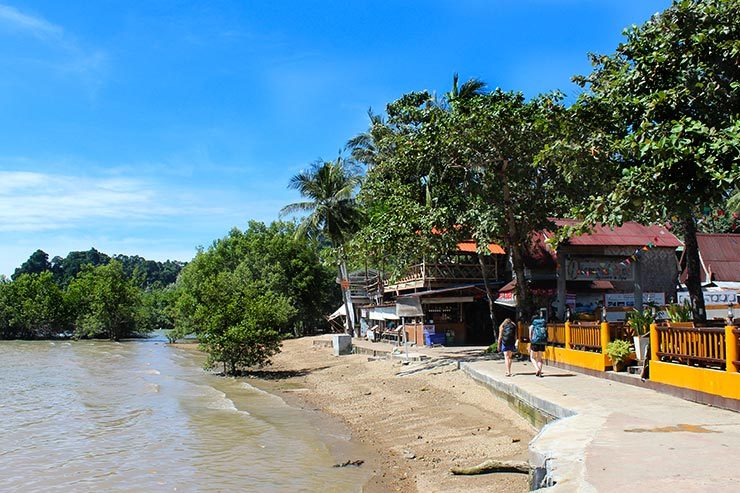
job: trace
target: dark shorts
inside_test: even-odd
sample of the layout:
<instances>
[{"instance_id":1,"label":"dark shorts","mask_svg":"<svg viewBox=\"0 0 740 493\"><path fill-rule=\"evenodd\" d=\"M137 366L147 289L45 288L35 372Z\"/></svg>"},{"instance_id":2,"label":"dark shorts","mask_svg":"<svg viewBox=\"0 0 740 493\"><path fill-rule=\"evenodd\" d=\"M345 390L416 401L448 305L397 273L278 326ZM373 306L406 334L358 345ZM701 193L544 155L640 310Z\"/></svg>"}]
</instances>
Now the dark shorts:
<instances>
[{"instance_id":1,"label":"dark shorts","mask_svg":"<svg viewBox=\"0 0 740 493\"><path fill-rule=\"evenodd\" d=\"M501 351L504 352L511 351L511 352L515 351L515 343L507 344L504 342L502 342L500 348Z\"/></svg>"},{"instance_id":2,"label":"dark shorts","mask_svg":"<svg viewBox=\"0 0 740 493\"><path fill-rule=\"evenodd\" d=\"M530 348L531 351L537 352L541 352L545 351L545 348L546 344L542 343L544 344L531 343Z\"/></svg>"}]
</instances>

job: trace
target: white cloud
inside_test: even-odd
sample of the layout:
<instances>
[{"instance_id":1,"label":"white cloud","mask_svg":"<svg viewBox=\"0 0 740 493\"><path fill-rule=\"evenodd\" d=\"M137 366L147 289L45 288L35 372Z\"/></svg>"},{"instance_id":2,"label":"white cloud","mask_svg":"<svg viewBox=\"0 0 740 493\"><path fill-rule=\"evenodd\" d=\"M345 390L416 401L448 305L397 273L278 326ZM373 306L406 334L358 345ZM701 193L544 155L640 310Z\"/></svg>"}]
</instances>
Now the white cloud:
<instances>
[{"instance_id":1,"label":"white cloud","mask_svg":"<svg viewBox=\"0 0 740 493\"><path fill-rule=\"evenodd\" d=\"M119 220L128 223L149 223L175 216L216 213L214 209L200 208L186 197L191 195L174 191L164 192L154 183L138 179L60 175L21 171L0 171L0 232L25 232L44 231L69 228L94 223L101 220Z\"/></svg>"},{"instance_id":2,"label":"white cloud","mask_svg":"<svg viewBox=\"0 0 740 493\"><path fill-rule=\"evenodd\" d=\"M31 33L33 35L40 38L57 38L63 36L63 29L59 26L49 22L42 18L23 13L11 6L0 4L0 23L9 27Z\"/></svg>"}]
</instances>

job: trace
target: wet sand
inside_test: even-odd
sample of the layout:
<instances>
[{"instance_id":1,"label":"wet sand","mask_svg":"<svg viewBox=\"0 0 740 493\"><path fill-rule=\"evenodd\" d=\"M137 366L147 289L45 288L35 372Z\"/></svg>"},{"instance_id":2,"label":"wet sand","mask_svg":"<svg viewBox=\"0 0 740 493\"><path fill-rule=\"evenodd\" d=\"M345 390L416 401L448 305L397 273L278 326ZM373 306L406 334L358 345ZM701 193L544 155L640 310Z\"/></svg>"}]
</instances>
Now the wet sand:
<instances>
[{"instance_id":1,"label":"wet sand","mask_svg":"<svg viewBox=\"0 0 740 493\"><path fill-rule=\"evenodd\" d=\"M273 358L273 365L253 376L249 383L281 396L287 401L302 408L329 414L344 423L352 433L352 439L364 445L368 452L367 457L347 457L347 460L364 459L363 467L373 468L373 476L363 491L370 493L390 491L403 492L451 492L528 491L528 477L520 474L492 474L466 477L450 475L449 467L475 465L487 459L527 460L527 444L536 431L504 403L452 365L439 366L413 372L420 367L387 360L369 361L367 355L332 356L330 348L313 346L312 337L284 341L282 352ZM401 377L397 373L411 373Z\"/></svg>"}]
</instances>

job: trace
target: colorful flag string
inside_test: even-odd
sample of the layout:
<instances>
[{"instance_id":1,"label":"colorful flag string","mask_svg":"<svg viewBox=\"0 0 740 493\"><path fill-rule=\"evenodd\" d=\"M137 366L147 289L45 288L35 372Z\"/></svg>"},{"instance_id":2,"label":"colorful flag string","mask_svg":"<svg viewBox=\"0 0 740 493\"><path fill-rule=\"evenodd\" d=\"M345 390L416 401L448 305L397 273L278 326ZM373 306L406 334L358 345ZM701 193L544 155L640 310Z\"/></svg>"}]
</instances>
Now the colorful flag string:
<instances>
[{"instance_id":1,"label":"colorful flag string","mask_svg":"<svg viewBox=\"0 0 740 493\"><path fill-rule=\"evenodd\" d=\"M639 260L640 257L646 252L656 247L655 242L659 241L657 236L653 238L653 242L650 242L646 245L640 248L636 249L634 253L620 262L620 265L627 266Z\"/></svg>"}]
</instances>

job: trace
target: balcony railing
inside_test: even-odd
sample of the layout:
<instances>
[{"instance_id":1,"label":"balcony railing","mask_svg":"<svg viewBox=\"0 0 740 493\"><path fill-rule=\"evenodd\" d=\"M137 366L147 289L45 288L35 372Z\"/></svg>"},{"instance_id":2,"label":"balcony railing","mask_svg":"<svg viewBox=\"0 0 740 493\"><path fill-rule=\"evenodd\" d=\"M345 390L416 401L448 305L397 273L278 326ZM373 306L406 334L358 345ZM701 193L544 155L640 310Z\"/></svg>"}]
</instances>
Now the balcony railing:
<instances>
[{"instance_id":1,"label":"balcony railing","mask_svg":"<svg viewBox=\"0 0 740 493\"><path fill-rule=\"evenodd\" d=\"M385 281L386 286L394 284L398 284L415 281L483 281L483 276L480 264L429 263L423 263L410 266L406 271L403 276L393 281ZM486 274L489 280L497 280L498 272L496 265L490 264L485 264Z\"/></svg>"}]
</instances>

